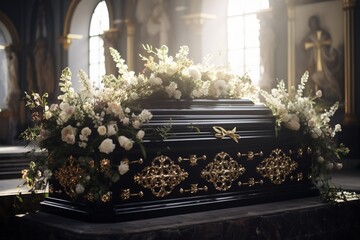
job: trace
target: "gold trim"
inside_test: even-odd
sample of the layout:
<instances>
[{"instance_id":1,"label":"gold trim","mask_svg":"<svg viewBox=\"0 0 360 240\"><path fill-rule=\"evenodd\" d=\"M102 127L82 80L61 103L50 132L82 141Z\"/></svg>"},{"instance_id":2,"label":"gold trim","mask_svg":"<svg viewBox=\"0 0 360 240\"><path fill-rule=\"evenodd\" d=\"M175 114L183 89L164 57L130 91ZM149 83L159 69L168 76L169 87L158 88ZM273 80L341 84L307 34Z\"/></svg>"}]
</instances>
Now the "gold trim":
<instances>
[{"instance_id":1,"label":"gold trim","mask_svg":"<svg viewBox=\"0 0 360 240\"><path fill-rule=\"evenodd\" d=\"M174 164L174 163L169 157L165 156L159 156L154 158L150 166L144 168L141 173L137 173L134 177L134 181L145 188L150 189L152 193L157 197L163 197L170 194L174 188L188 177L188 173L181 169L179 165Z\"/></svg>"},{"instance_id":2,"label":"gold trim","mask_svg":"<svg viewBox=\"0 0 360 240\"><path fill-rule=\"evenodd\" d=\"M201 177L207 181L213 184L216 190L221 191L225 191L231 188L232 182L234 181L241 175L245 172L245 168L238 164L235 160L230 157L230 155L224 152L220 152L214 157L214 161L208 164L201 172Z\"/></svg>"}]
</instances>

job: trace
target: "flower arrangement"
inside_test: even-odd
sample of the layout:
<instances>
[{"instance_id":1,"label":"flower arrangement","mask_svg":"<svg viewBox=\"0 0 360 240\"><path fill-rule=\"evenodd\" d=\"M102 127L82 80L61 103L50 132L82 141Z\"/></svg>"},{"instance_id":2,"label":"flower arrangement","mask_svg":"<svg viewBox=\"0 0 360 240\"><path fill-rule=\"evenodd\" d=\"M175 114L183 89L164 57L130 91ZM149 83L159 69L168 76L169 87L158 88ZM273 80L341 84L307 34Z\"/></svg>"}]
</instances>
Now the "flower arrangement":
<instances>
[{"instance_id":1,"label":"flower arrangement","mask_svg":"<svg viewBox=\"0 0 360 240\"><path fill-rule=\"evenodd\" d=\"M329 172L334 168L339 170L344 166L339 161L343 155L348 154L349 150L342 144L338 145L335 138L337 133L341 131L341 125L336 123L334 127L331 126L331 120L339 106L338 101L328 109L322 109L320 102L322 95L321 89L317 91L313 97L310 93L305 95L306 86L309 76L308 72L305 72L296 90L294 86L289 93L282 80L277 84L277 88L273 88L270 93L263 91L261 93L265 100L265 104L271 109L276 119L277 132L284 128L296 133L296 137L302 139L303 143L308 145L313 149L312 176L313 181L318 187L323 197L328 200L337 200L339 189L330 184L330 176Z\"/></svg>"},{"instance_id":2,"label":"flower arrangement","mask_svg":"<svg viewBox=\"0 0 360 240\"><path fill-rule=\"evenodd\" d=\"M60 103L48 105L47 100L48 94L41 96L36 93L26 94L27 106L32 112L32 121L34 125L30 127L21 134L26 141L35 141L35 150L45 150L45 154L39 154L36 160L30 163L29 169L23 170L23 177L33 191L43 188L48 182L52 175L56 176L60 183L65 189L66 194L72 198L84 198L91 201L98 201L107 202L112 198L110 189L113 184L119 181L120 177L128 171L129 165L125 158L126 152L131 151L134 145L140 146L145 133L141 128L142 124L148 122L152 117L152 113L144 109L136 113L122 103L122 98L113 94L108 93L112 91L105 82L102 90L96 90L92 88L85 71L79 71L79 78L82 88L78 93L71 86L71 73L68 67L62 71L59 85L62 93L58 98ZM64 165L70 165L75 166L76 171L69 171ZM116 159L120 157L125 159Z\"/></svg>"},{"instance_id":3,"label":"flower arrangement","mask_svg":"<svg viewBox=\"0 0 360 240\"><path fill-rule=\"evenodd\" d=\"M148 45L143 45L149 56L144 56L140 55L145 67L142 73L136 76L134 72L128 72L123 60L118 52L114 49L109 49L119 69L119 77L116 81L113 75L105 77L105 82L111 82L113 88L118 90L130 101L146 98L171 99L222 98L246 98L254 100L258 98L259 89L252 84L250 79L247 75L239 76L232 74L230 68L223 66L215 66L209 63L210 59L206 58L202 64L195 64L188 58L189 50L188 46L182 46L174 57L168 55L168 47L164 45L158 49L154 49Z\"/></svg>"},{"instance_id":4,"label":"flower arrangement","mask_svg":"<svg viewBox=\"0 0 360 240\"><path fill-rule=\"evenodd\" d=\"M268 93L254 86L248 76L235 76L228 67L211 65L207 59L203 64L195 64L188 58L189 50L186 46L181 47L175 57L169 56L166 45L156 50L147 45L143 47L150 56L141 56L145 67L140 74L130 71L117 50L109 48L119 73L117 77L111 74L103 76L101 89L93 89L85 72L79 71L79 79L82 87L78 93L71 86L71 73L68 67L62 71L59 85L62 93L58 98L59 104L47 105L47 94L41 96L36 93L26 94L27 106L32 112L33 125L21 134L25 140L35 142L35 149L46 150L46 154L30 163L29 169L23 170L23 176L32 191L43 188L54 174L64 187L67 195L74 199L81 198L91 201L107 202L111 200L111 186L119 181L121 177L129 170L129 164L126 160L126 153L133 150L135 144L146 155L142 143L145 133L142 125L151 120L152 114L148 110L135 108L133 103L140 99L157 99L236 98L247 98L259 103L259 93L263 96L265 103L276 117L276 125L279 131L284 128L294 132L313 148L313 162L312 177L326 199L331 200L336 199L337 189L330 185L328 172L333 168L342 169L342 164L338 162L342 155L349 151L344 145L337 146L334 135L342 129L339 124L331 128L330 121L338 107L338 102L328 110L323 110L316 103L321 97L321 90L313 97L303 95L309 73L305 73L298 88L288 92L283 81L278 82L277 88ZM66 165L71 165L75 172L67 171Z\"/></svg>"}]
</instances>

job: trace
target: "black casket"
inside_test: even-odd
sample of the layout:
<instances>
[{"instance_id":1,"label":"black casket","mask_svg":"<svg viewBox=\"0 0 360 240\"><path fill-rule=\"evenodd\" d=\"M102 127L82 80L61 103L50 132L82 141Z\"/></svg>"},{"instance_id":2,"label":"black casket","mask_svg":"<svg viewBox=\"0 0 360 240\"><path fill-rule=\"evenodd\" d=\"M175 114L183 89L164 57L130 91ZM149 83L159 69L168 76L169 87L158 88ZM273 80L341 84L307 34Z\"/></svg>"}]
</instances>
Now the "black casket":
<instances>
[{"instance_id":1,"label":"black casket","mask_svg":"<svg viewBox=\"0 0 360 240\"><path fill-rule=\"evenodd\" d=\"M113 187L112 201L107 204L71 201L55 191L41 203L41 210L93 222L114 221L123 221L209 210L310 196L319 193L309 177L311 166L311 149L289 134L282 133L276 136L275 129L275 119L268 107L245 100L222 99L224 100L184 100L150 101L142 103L142 107L150 110L154 117L144 128L159 129L164 135L165 139L157 139L155 135L149 133L144 141L147 156L144 160L140 153L127 157L130 164L130 171L121 177L121 181Z\"/></svg>"}]
</instances>

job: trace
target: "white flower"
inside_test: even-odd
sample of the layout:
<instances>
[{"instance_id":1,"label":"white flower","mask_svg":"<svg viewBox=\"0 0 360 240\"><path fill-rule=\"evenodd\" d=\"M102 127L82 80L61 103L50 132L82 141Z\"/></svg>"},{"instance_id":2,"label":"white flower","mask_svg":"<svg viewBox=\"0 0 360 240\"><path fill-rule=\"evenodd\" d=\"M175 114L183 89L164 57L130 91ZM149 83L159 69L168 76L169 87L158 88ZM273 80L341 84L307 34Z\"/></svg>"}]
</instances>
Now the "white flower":
<instances>
[{"instance_id":1,"label":"white flower","mask_svg":"<svg viewBox=\"0 0 360 240\"><path fill-rule=\"evenodd\" d=\"M150 86L151 85L162 85L162 79L158 77L155 77L153 74L149 79Z\"/></svg>"},{"instance_id":2,"label":"white flower","mask_svg":"<svg viewBox=\"0 0 360 240\"><path fill-rule=\"evenodd\" d=\"M91 136L91 132L92 132L90 128L88 127L86 127L81 130L81 135L88 137L90 134Z\"/></svg>"},{"instance_id":3,"label":"white flower","mask_svg":"<svg viewBox=\"0 0 360 240\"><path fill-rule=\"evenodd\" d=\"M99 135L104 136L106 133L106 127L104 126L99 126L97 130L99 134Z\"/></svg>"},{"instance_id":4,"label":"white flower","mask_svg":"<svg viewBox=\"0 0 360 240\"><path fill-rule=\"evenodd\" d=\"M329 162L326 166L326 167L328 170L332 170L334 166L335 165L331 162Z\"/></svg>"},{"instance_id":5,"label":"white flower","mask_svg":"<svg viewBox=\"0 0 360 240\"><path fill-rule=\"evenodd\" d=\"M47 120L51 118L53 114L52 113L51 111L46 111L44 114L45 119L47 119Z\"/></svg>"},{"instance_id":6,"label":"white flower","mask_svg":"<svg viewBox=\"0 0 360 240\"><path fill-rule=\"evenodd\" d=\"M228 87L226 82L223 80L217 80L214 82L215 94L216 94L215 97L218 97L223 96L227 94Z\"/></svg>"},{"instance_id":7,"label":"white flower","mask_svg":"<svg viewBox=\"0 0 360 240\"><path fill-rule=\"evenodd\" d=\"M126 117L122 119L122 121L124 125L128 125L130 121L131 120L127 117Z\"/></svg>"},{"instance_id":8,"label":"white flower","mask_svg":"<svg viewBox=\"0 0 360 240\"><path fill-rule=\"evenodd\" d=\"M139 116L139 117L142 122L146 122L150 120L151 120L153 115L152 116L151 112L146 109L143 109Z\"/></svg>"},{"instance_id":9,"label":"white flower","mask_svg":"<svg viewBox=\"0 0 360 240\"><path fill-rule=\"evenodd\" d=\"M81 194L84 193L85 189L83 185L79 183L78 184L77 183L75 187L75 191L77 194Z\"/></svg>"},{"instance_id":10,"label":"white flower","mask_svg":"<svg viewBox=\"0 0 360 240\"><path fill-rule=\"evenodd\" d=\"M127 162L121 161L120 165L118 167L119 174L122 175L126 174L129 170L129 164Z\"/></svg>"},{"instance_id":11,"label":"white flower","mask_svg":"<svg viewBox=\"0 0 360 240\"><path fill-rule=\"evenodd\" d=\"M75 136L77 131L78 130L70 125L67 126L61 130L61 137L62 141L63 141L69 144L74 144L75 142Z\"/></svg>"},{"instance_id":12,"label":"white flower","mask_svg":"<svg viewBox=\"0 0 360 240\"><path fill-rule=\"evenodd\" d=\"M88 147L87 146L87 143L85 142L79 142L79 147L84 148Z\"/></svg>"},{"instance_id":13,"label":"white flower","mask_svg":"<svg viewBox=\"0 0 360 240\"><path fill-rule=\"evenodd\" d=\"M322 92L323 91L319 90L316 92L316 96L319 98L323 97L322 96Z\"/></svg>"},{"instance_id":14,"label":"white flower","mask_svg":"<svg viewBox=\"0 0 360 240\"><path fill-rule=\"evenodd\" d=\"M322 133L321 129L319 127L315 127L312 131L311 134L312 138L316 139L320 137Z\"/></svg>"},{"instance_id":15,"label":"white flower","mask_svg":"<svg viewBox=\"0 0 360 240\"><path fill-rule=\"evenodd\" d=\"M110 136L115 135L117 132L117 125L115 124L111 124L107 126L107 135Z\"/></svg>"},{"instance_id":16,"label":"white flower","mask_svg":"<svg viewBox=\"0 0 360 240\"><path fill-rule=\"evenodd\" d=\"M315 127L316 123L316 119L312 118L308 121L308 126L311 127Z\"/></svg>"},{"instance_id":17,"label":"white flower","mask_svg":"<svg viewBox=\"0 0 360 240\"><path fill-rule=\"evenodd\" d=\"M134 125L132 126L136 129L139 129L141 125L141 122L139 120L135 120L132 125Z\"/></svg>"},{"instance_id":18,"label":"white flower","mask_svg":"<svg viewBox=\"0 0 360 240\"><path fill-rule=\"evenodd\" d=\"M321 156L318 156L317 158L317 162L322 163L326 160Z\"/></svg>"},{"instance_id":19,"label":"white flower","mask_svg":"<svg viewBox=\"0 0 360 240\"><path fill-rule=\"evenodd\" d=\"M52 112L56 110L57 110L58 106L58 104L51 104L50 107L50 111L52 111Z\"/></svg>"},{"instance_id":20,"label":"white flower","mask_svg":"<svg viewBox=\"0 0 360 240\"><path fill-rule=\"evenodd\" d=\"M201 78L201 73L198 67L194 66L192 66L188 68L188 72L191 78L193 78L195 80L200 80Z\"/></svg>"},{"instance_id":21,"label":"white flower","mask_svg":"<svg viewBox=\"0 0 360 240\"><path fill-rule=\"evenodd\" d=\"M135 100L139 99L139 95L137 93L133 92L132 94L131 92L130 99Z\"/></svg>"},{"instance_id":22,"label":"white flower","mask_svg":"<svg viewBox=\"0 0 360 240\"><path fill-rule=\"evenodd\" d=\"M177 90L175 90L173 94L174 98L176 99L180 99L182 94L181 91Z\"/></svg>"},{"instance_id":23,"label":"white flower","mask_svg":"<svg viewBox=\"0 0 360 240\"><path fill-rule=\"evenodd\" d=\"M105 110L109 113L111 113L115 114L115 115L120 117L120 118L124 116L123 110L120 104L112 102L113 103L108 103L108 108Z\"/></svg>"},{"instance_id":24,"label":"white flower","mask_svg":"<svg viewBox=\"0 0 360 240\"><path fill-rule=\"evenodd\" d=\"M114 144L112 139L106 138L108 139L103 140L99 147L99 151L107 154L112 153L115 148L115 144Z\"/></svg>"},{"instance_id":25,"label":"white flower","mask_svg":"<svg viewBox=\"0 0 360 240\"><path fill-rule=\"evenodd\" d=\"M139 130L136 135L136 138L140 140L142 140L145 135L145 132L143 130Z\"/></svg>"},{"instance_id":26,"label":"white flower","mask_svg":"<svg viewBox=\"0 0 360 240\"><path fill-rule=\"evenodd\" d=\"M52 171L50 169L46 169L43 174L45 179L50 179L52 175Z\"/></svg>"},{"instance_id":27,"label":"white flower","mask_svg":"<svg viewBox=\"0 0 360 240\"><path fill-rule=\"evenodd\" d=\"M130 150L133 146L133 144L132 140L131 140L124 136L120 136L118 139L118 141L121 147L122 147L126 150Z\"/></svg>"},{"instance_id":28,"label":"white flower","mask_svg":"<svg viewBox=\"0 0 360 240\"><path fill-rule=\"evenodd\" d=\"M336 163L336 168L337 170L341 170L343 168L343 164L341 163Z\"/></svg>"},{"instance_id":29,"label":"white flower","mask_svg":"<svg viewBox=\"0 0 360 240\"><path fill-rule=\"evenodd\" d=\"M336 132L341 132L342 131L341 126L340 124L336 124L334 130Z\"/></svg>"}]
</instances>

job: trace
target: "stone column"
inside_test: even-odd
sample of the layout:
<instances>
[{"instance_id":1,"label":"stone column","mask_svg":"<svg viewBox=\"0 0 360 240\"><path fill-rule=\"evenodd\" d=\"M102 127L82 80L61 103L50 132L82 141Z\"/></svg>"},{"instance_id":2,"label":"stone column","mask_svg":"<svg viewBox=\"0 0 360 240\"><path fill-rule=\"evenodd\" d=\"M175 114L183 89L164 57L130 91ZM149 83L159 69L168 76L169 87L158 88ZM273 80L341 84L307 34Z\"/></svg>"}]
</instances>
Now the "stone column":
<instances>
[{"instance_id":1,"label":"stone column","mask_svg":"<svg viewBox=\"0 0 360 240\"><path fill-rule=\"evenodd\" d=\"M293 85L294 87L296 83L295 76L295 26L294 28L295 22L295 15L294 4L288 0L286 2L287 6L288 20L288 29L287 27L288 33L288 89L289 93Z\"/></svg>"},{"instance_id":2,"label":"stone column","mask_svg":"<svg viewBox=\"0 0 360 240\"><path fill-rule=\"evenodd\" d=\"M343 0L344 22L344 54L345 92L345 117L344 124L351 125L358 124L358 120L356 116L355 85L355 38L354 13L354 9L356 4L356 0Z\"/></svg>"},{"instance_id":3,"label":"stone column","mask_svg":"<svg viewBox=\"0 0 360 240\"><path fill-rule=\"evenodd\" d=\"M117 45L119 33L118 29L114 28L112 28L107 31L104 31L103 36L102 35L104 42L104 48L105 62L106 74L111 74L116 75L116 71L117 73L115 62L114 62L109 49L111 47L117 50Z\"/></svg>"},{"instance_id":4,"label":"stone column","mask_svg":"<svg viewBox=\"0 0 360 240\"><path fill-rule=\"evenodd\" d=\"M127 20L125 21L126 25L127 41L127 63L129 70L134 70L134 40L135 28L134 24L131 20Z\"/></svg>"}]
</instances>

